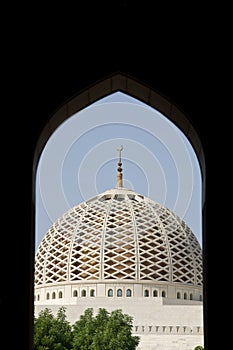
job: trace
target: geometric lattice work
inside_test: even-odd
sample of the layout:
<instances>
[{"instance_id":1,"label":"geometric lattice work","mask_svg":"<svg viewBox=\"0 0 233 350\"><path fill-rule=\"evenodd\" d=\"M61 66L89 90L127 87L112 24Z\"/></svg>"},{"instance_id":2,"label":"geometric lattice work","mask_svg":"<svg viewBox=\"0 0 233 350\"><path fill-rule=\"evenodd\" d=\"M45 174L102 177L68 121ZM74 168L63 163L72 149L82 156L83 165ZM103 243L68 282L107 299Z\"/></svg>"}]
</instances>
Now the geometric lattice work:
<instances>
[{"instance_id":1,"label":"geometric lattice work","mask_svg":"<svg viewBox=\"0 0 233 350\"><path fill-rule=\"evenodd\" d=\"M116 188L105 192L72 208L56 221L45 235L38 248L35 258L35 286L63 282L93 280L130 280L155 281L188 284L202 286L202 252L199 244L195 236L187 225L171 211L146 197L128 189Z\"/></svg>"}]
</instances>

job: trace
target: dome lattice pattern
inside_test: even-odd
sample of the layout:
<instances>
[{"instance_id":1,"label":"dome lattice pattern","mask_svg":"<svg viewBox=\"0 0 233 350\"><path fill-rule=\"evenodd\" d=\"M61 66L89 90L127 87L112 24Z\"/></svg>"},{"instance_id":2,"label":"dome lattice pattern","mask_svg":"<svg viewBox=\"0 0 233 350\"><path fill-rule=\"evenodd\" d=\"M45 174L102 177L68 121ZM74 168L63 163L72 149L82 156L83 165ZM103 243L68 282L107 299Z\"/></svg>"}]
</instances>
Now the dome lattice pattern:
<instances>
[{"instance_id":1,"label":"dome lattice pattern","mask_svg":"<svg viewBox=\"0 0 233 350\"><path fill-rule=\"evenodd\" d=\"M133 191L122 188L118 188L107 191L88 201L80 204L72 208L53 224L42 240L36 253L35 262L35 286L64 282L92 280L125 280L173 282L202 286L202 254L200 246L196 238L190 229L181 219L168 209L153 201Z\"/></svg>"}]
</instances>

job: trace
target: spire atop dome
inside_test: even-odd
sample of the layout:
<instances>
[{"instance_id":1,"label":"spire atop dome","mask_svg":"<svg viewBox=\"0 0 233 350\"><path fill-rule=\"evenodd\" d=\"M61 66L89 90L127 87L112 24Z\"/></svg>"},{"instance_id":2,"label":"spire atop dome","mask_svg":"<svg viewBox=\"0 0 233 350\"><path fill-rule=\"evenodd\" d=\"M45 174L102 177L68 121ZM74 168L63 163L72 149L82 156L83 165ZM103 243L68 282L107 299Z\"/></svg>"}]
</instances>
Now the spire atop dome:
<instances>
[{"instance_id":1,"label":"spire atop dome","mask_svg":"<svg viewBox=\"0 0 233 350\"><path fill-rule=\"evenodd\" d=\"M121 187L119 188L123 187L122 182L122 169L121 165L122 167L121 157L121 153L123 149L123 148L122 144L119 149L117 149L119 153L118 160L118 165L117 172L118 170L117 177L117 187Z\"/></svg>"}]
</instances>

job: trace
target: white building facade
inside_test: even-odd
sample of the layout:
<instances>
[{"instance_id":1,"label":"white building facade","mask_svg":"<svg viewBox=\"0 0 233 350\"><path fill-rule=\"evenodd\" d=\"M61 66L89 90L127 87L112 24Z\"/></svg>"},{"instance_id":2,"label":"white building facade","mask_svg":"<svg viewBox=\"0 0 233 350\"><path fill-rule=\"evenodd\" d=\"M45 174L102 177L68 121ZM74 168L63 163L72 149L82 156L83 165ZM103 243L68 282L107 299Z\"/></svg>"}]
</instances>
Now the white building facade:
<instances>
[{"instance_id":1,"label":"white building facade","mask_svg":"<svg viewBox=\"0 0 233 350\"><path fill-rule=\"evenodd\" d=\"M109 311L119 309L133 317L133 334L140 336L139 350L194 350L195 346L204 345L203 322L202 250L195 236L188 226L176 215L168 209L146 197L122 186L121 162L119 162L117 187L101 194L70 209L51 226L38 247L35 258L35 315L37 316L41 310L48 306L55 314L60 306L65 306L67 318L72 324L91 306L96 314L99 308L105 308Z\"/></svg>"}]
</instances>

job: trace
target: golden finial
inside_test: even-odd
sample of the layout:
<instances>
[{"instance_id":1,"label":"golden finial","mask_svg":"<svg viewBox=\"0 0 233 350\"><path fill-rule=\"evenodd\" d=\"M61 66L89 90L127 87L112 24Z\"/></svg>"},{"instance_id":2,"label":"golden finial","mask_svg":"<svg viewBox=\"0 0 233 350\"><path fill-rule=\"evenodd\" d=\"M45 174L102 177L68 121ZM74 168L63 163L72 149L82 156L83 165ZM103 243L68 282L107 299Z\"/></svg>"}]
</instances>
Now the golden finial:
<instances>
[{"instance_id":1,"label":"golden finial","mask_svg":"<svg viewBox=\"0 0 233 350\"><path fill-rule=\"evenodd\" d=\"M118 166L117 171L118 169L117 178L117 187L123 187L122 184L122 170L121 165L122 167L121 157L121 153L123 149L123 148L122 144L121 147L118 149L117 149L119 153L118 162Z\"/></svg>"}]
</instances>

